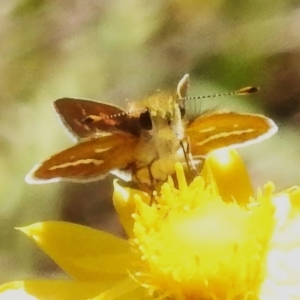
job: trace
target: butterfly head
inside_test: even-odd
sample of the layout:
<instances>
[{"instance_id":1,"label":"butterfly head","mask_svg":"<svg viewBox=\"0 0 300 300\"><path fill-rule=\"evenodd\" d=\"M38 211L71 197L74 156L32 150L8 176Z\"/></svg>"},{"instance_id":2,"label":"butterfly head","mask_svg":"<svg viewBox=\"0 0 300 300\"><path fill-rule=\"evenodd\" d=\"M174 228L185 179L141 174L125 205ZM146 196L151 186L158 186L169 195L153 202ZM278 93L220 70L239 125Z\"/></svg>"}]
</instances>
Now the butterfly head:
<instances>
[{"instance_id":1,"label":"butterfly head","mask_svg":"<svg viewBox=\"0 0 300 300\"><path fill-rule=\"evenodd\" d=\"M180 81L178 85L176 93L157 91L156 93L149 97L136 103L132 104L130 108L131 114L135 114L135 112L139 112L139 121L141 128L148 131L152 130L153 134L157 135L159 133L164 134L164 131L171 130L176 133L178 139L180 139L183 135L182 123L182 119L185 113L185 99L188 86L189 79L189 75L187 73Z\"/></svg>"}]
</instances>

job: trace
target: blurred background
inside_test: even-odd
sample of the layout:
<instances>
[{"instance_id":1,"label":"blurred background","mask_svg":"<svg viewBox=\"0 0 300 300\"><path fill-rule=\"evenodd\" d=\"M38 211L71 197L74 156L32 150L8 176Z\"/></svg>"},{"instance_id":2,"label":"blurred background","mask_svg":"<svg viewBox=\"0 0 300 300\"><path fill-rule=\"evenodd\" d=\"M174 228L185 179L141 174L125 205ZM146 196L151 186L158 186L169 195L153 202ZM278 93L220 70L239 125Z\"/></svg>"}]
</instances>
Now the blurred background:
<instances>
[{"instance_id":1,"label":"blurred background","mask_svg":"<svg viewBox=\"0 0 300 300\"><path fill-rule=\"evenodd\" d=\"M201 95L229 91L248 85L259 86L262 91L248 97L226 97L189 102L190 110L199 113L208 109L227 109L244 112L263 113L273 118L279 126L279 132L275 136L256 145L249 146L239 150L247 163L256 188L269 180L274 182L278 191L295 184L300 184L300 27L300 3L294 0L249 0L241 1L219 0L206 1L192 0L181 1L177 0L154 1L138 0L119 1L113 0L60 1L56 0L2 0L0 15L0 170L0 258L0 282L17 279L52 275L59 271L53 262L23 235L13 228L44 220L64 220L98 228L117 234L121 233L111 202L113 175L102 181L87 184L61 183L42 185L29 185L24 182L24 176L34 165L52 154L72 145L71 140L59 122L52 106L53 100L63 97L90 98L126 107L126 99L137 100L159 89L175 89L178 82L185 73L191 74L191 87L188 95Z\"/></svg>"}]
</instances>

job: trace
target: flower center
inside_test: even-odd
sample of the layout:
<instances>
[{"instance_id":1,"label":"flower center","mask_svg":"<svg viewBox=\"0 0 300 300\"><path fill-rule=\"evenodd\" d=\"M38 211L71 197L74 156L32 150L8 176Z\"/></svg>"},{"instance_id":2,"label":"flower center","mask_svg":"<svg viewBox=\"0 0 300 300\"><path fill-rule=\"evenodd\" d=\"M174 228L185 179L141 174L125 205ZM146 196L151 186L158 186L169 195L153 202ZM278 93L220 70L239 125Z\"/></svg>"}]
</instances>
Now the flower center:
<instances>
[{"instance_id":1,"label":"flower center","mask_svg":"<svg viewBox=\"0 0 300 300\"><path fill-rule=\"evenodd\" d=\"M273 187L268 185L255 201L250 199L254 205L248 207L239 205L235 202L224 202L213 187L205 184L204 179L199 176L188 186L185 180L182 167L177 165L176 167L179 189L175 188L172 180L162 185L161 194L155 198L155 202L151 205L146 204L140 196L136 196L137 211L134 215L134 243L141 255L147 266L145 273L136 274L137 279L149 288L150 293L158 294L169 299L223 299L255 299L263 277L265 257L273 227L273 208L270 201Z\"/></svg>"}]
</instances>

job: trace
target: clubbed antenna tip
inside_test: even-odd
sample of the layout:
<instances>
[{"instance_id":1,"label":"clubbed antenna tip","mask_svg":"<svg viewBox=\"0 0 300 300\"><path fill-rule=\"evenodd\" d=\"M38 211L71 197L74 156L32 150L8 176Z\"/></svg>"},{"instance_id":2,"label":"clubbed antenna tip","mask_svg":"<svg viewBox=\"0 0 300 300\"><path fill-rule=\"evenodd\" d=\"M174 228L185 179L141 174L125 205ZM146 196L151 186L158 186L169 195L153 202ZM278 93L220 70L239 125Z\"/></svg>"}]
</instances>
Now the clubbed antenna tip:
<instances>
[{"instance_id":1,"label":"clubbed antenna tip","mask_svg":"<svg viewBox=\"0 0 300 300\"><path fill-rule=\"evenodd\" d=\"M258 87L245 87L238 90L231 92L224 93L220 94L216 94L199 96L191 96L185 97L185 100L192 99L199 99L210 98L226 96L235 95L240 95L242 96L251 94L256 92L260 90L259 89Z\"/></svg>"},{"instance_id":2,"label":"clubbed antenna tip","mask_svg":"<svg viewBox=\"0 0 300 300\"><path fill-rule=\"evenodd\" d=\"M240 95L246 95L254 93L258 91L259 91L259 87L244 87L246 88L242 88L236 91L235 94Z\"/></svg>"}]
</instances>

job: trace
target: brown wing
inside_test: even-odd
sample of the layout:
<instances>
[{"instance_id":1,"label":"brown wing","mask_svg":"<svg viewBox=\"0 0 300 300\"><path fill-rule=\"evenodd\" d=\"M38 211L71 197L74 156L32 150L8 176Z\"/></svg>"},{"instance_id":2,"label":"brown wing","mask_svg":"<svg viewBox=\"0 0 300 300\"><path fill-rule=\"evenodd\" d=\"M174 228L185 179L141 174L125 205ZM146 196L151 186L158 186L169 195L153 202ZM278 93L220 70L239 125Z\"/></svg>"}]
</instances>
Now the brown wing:
<instances>
[{"instance_id":1,"label":"brown wing","mask_svg":"<svg viewBox=\"0 0 300 300\"><path fill-rule=\"evenodd\" d=\"M277 126L272 120L262 115L254 114L242 114L231 112L224 112L215 114L203 115L199 117L191 123L187 125L186 134L189 138L191 146L191 151L193 156L204 156L214 150L230 146L235 147L241 147L253 143L258 142L263 139L267 138L277 132Z\"/></svg>"},{"instance_id":2,"label":"brown wing","mask_svg":"<svg viewBox=\"0 0 300 300\"><path fill-rule=\"evenodd\" d=\"M130 116L123 110L119 107L104 103L87 100L68 98L62 98L54 101L54 107L63 123L76 139L82 139L90 137L97 133L111 133L117 130L130 133L136 136L139 134L139 126L137 117Z\"/></svg>"},{"instance_id":3,"label":"brown wing","mask_svg":"<svg viewBox=\"0 0 300 300\"><path fill-rule=\"evenodd\" d=\"M112 169L123 169L135 160L133 155L138 139L128 134L115 134L113 135L105 136L82 142L76 145L54 155L40 164L34 167L32 171L26 176L25 180L29 183L42 183L62 181L84 182L97 180L105 177Z\"/></svg>"}]
</instances>

